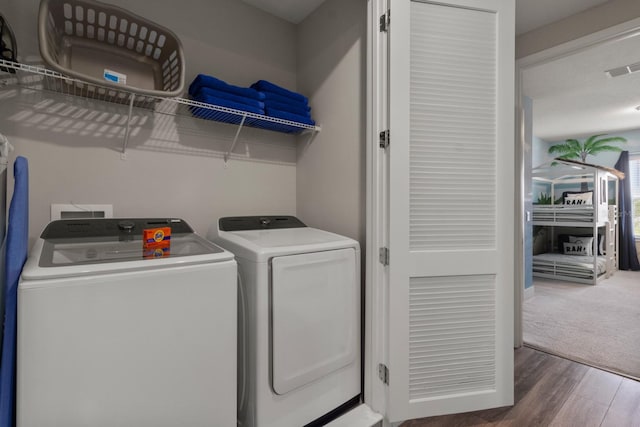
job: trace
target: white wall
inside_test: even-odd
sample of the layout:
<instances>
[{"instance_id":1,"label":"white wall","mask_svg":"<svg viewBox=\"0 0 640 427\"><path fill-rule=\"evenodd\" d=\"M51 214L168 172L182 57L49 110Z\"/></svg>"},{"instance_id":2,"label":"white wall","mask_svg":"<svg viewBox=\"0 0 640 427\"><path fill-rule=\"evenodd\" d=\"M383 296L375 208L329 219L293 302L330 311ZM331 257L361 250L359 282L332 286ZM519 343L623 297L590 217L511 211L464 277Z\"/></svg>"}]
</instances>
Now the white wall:
<instances>
[{"instance_id":1,"label":"white wall","mask_svg":"<svg viewBox=\"0 0 640 427\"><path fill-rule=\"evenodd\" d=\"M313 108L312 113L322 130L309 145L301 138L298 150L297 187L297 208L299 217L309 225L325 229L357 239L363 246L365 234L365 175L366 29L367 3L360 0L328 0L298 26L298 89L308 95Z\"/></svg>"},{"instance_id":2,"label":"white wall","mask_svg":"<svg viewBox=\"0 0 640 427\"><path fill-rule=\"evenodd\" d=\"M12 154L27 156L30 167L30 233L32 240L48 222L50 203L113 203L115 216L172 216L185 218L201 234L216 217L227 215L276 214L296 214L296 138L272 132L247 129L242 132L236 153L251 160L231 160L226 166L221 157L231 140L236 127L194 120L189 117L154 116L143 112L136 113L143 124L135 126L126 160L120 159L121 135L124 131L120 108L113 105L102 106L107 112L108 119L96 119L91 113L93 106L81 98L54 96L50 105L41 94L26 95L12 87L0 89L0 132L8 136L16 149ZM185 0L181 1L109 0L113 3L170 28L181 39L186 56L187 85L197 73L211 74L237 85L248 85L259 78L296 89L296 26L236 0ZM20 55L23 61L31 62L38 58L36 23L38 0L1 0L3 13L16 33Z\"/></svg>"}]
</instances>

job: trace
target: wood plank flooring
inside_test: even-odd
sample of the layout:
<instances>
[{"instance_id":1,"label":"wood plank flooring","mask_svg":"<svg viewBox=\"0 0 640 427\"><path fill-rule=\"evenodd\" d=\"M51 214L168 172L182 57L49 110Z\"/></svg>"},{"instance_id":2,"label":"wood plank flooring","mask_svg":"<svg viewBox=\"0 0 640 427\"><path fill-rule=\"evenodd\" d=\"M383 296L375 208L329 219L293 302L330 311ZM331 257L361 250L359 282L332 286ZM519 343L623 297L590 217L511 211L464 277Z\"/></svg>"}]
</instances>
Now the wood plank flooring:
<instances>
[{"instance_id":1,"label":"wood plank flooring","mask_svg":"<svg viewBox=\"0 0 640 427\"><path fill-rule=\"evenodd\" d=\"M640 427L640 382L535 350L525 347L515 350L515 406L460 414L411 420L403 423L400 427L437 427L506 426L518 427L537 426L570 427Z\"/></svg>"}]
</instances>

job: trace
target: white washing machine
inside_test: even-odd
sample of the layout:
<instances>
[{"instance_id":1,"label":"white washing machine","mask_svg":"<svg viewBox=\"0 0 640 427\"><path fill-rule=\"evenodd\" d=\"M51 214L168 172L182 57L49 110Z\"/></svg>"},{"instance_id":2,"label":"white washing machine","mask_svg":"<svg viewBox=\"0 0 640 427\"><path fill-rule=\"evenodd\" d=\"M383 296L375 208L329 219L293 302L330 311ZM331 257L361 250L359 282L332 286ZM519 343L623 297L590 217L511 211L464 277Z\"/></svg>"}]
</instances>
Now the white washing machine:
<instances>
[{"instance_id":1,"label":"white washing machine","mask_svg":"<svg viewBox=\"0 0 640 427\"><path fill-rule=\"evenodd\" d=\"M236 422L237 304L237 268L233 255L195 234L184 221L177 219L95 219L55 221L49 224L37 241L23 270L18 290L17 392L17 426L84 427L234 426ZM143 252L142 231L161 227L171 227L169 248Z\"/></svg>"},{"instance_id":2,"label":"white washing machine","mask_svg":"<svg viewBox=\"0 0 640 427\"><path fill-rule=\"evenodd\" d=\"M300 427L312 422L337 408L359 400L361 390L360 333L361 298L359 245L357 241L328 232L308 227L294 217L280 216L222 218L209 229L208 237L236 255L240 275L238 397L238 425L244 427Z\"/></svg>"}]
</instances>

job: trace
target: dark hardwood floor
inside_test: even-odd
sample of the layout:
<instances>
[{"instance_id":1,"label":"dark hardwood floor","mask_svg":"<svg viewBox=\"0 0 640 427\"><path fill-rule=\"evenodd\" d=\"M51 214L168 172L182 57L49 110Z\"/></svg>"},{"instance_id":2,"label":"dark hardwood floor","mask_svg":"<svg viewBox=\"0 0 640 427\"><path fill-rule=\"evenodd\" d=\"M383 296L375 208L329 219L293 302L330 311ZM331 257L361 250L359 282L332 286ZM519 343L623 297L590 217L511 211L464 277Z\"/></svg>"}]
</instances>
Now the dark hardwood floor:
<instances>
[{"instance_id":1,"label":"dark hardwood floor","mask_svg":"<svg viewBox=\"0 0 640 427\"><path fill-rule=\"evenodd\" d=\"M446 416L418 419L405 422L400 427L436 427L497 426L525 427L530 426L585 427L640 427L640 383L633 380L532 349L525 347L515 350L515 406Z\"/></svg>"}]
</instances>

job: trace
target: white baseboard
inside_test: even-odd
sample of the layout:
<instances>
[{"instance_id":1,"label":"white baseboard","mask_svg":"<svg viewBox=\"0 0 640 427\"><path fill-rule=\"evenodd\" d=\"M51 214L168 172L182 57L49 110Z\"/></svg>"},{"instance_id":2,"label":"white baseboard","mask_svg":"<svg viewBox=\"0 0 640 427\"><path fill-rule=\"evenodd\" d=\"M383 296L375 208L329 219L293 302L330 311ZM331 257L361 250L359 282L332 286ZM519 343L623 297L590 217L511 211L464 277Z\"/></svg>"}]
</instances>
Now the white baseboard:
<instances>
[{"instance_id":1,"label":"white baseboard","mask_svg":"<svg viewBox=\"0 0 640 427\"><path fill-rule=\"evenodd\" d=\"M525 300L534 296L534 285L524 289L524 298Z\"/></svg>"},{"instance_id":2,"label":"white baseboard","mask_svg":"<svg viewBox=\"0 0 640 427\"><path fill-rule=\"evenodd\" d=\"M383 421L383 416L375 412L366 404L360 404L360 405L326 425L326 427L374 427L381 426Z\"/></svg>"}]
</instances>

